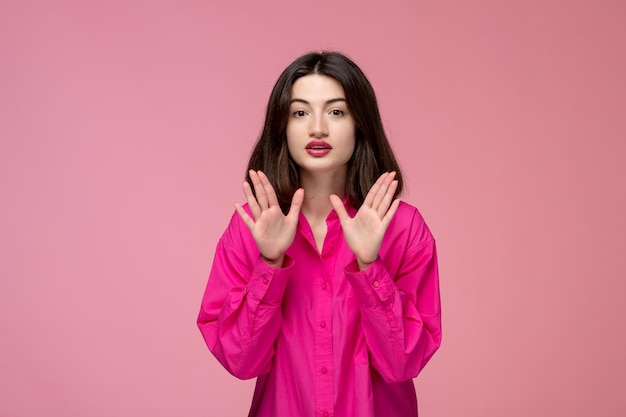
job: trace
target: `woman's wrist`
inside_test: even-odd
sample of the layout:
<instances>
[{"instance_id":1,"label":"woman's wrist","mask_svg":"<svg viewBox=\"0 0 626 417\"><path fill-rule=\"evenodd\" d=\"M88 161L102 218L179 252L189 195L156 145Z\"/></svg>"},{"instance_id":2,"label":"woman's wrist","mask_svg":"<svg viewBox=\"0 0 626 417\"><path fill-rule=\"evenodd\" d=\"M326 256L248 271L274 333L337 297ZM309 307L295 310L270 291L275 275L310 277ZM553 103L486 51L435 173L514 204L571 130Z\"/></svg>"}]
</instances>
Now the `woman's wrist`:
<instances>
[{"instance_id":1,"label":"woman's wrist","mask_svg":"<svg viewBox=\"0 0 626 417\"><path fill-rule=\"evenodd\" d=\"M277 267L278 268L282 267L284 260L284 254L282 254L275 258L271 258L267 257L261 253L260 255L264 262L273 267Z\"/></svg>"},{"instance_id":2,"label":"woman's wrist","mask_svg":"<svg viewBox=\"0 0 626 417\"><path fill-rule=\"evenodd\" d=\"M357 258L356 260L358 266L361 271L366 269L372 264L376 261L374 260L370 262L366 262L362 261Z\"/></svg>"}]
</instances>

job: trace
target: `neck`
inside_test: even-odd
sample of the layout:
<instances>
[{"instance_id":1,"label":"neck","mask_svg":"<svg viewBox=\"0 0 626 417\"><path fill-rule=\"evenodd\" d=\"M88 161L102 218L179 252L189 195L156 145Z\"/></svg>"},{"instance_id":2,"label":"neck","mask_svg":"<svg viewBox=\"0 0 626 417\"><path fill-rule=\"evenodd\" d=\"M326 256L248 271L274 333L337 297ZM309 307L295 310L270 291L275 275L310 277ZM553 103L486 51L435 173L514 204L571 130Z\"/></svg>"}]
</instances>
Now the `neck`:
<instances>
[{"instance_id":1,"label":"neck","mask_svg":"<svg viewBox=\"0 0 626 417\"><path fill-rule=\"evenodd\" d=\"M302 211L308 221L325 220L332 209L329 197L331 194L335 194L342 198L344 197L345 183L345 170L344 172L322 173L317 173L313 174L304 172L300 172L300 185L304 190L305 194Z\"/></svg>"}]
</instances>

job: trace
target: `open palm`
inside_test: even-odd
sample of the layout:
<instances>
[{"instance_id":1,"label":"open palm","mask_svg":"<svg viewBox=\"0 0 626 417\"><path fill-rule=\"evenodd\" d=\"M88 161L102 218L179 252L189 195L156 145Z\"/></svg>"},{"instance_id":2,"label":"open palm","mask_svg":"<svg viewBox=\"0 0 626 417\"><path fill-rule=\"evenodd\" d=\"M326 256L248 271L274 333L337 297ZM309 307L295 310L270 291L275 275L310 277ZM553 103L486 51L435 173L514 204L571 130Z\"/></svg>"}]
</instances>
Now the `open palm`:
<instances>
[{"instance_id":1,"label":"open palm","mask_svg":"<svg viewBox=\"0 0 626 417\"><path fill-rule=\"evenodd\" d=\"M399 199L393 199L398 183L395 179L395 172L382 174L370 190L355 216L351 218L347 212L340 198L335 195L330 195L331 203L338 215L347 244L355 255L360 268L363 269L376 260L386 231L399 205Z\"/></svg>"},{"instance_id":2,"label":"open palm","mask_svg":"<svg viewBox=\"0 0 626 417\"><path fill-rule=\"evenodd\" d=\"M280 266L285 252L292 243L294 239L300 211L302 205L304 193L302 189L298 189L294 194L288 214L284 215L278 202L276 194L266 175L261 171L250 170L249 174L254 187L254 194L248 181L243 183L243 189L253 217L250 217L240 204L235 203L236 210L250 231L261 254L268 263Z\"/></svg>"}]
</instances>

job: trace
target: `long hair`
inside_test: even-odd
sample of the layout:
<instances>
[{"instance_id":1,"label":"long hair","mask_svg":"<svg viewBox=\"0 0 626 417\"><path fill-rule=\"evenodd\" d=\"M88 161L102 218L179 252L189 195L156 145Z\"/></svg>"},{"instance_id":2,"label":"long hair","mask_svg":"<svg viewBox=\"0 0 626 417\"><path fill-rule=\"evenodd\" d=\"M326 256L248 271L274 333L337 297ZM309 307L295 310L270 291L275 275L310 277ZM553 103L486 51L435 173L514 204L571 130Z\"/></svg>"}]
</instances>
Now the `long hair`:
<instances>
[{"instance_id":1,"label":"long hair","mask_svg":"<svg viewBox=\"0 0 626 417\"><path fill-rule=\"evenodd\" d=\"M299 186L298 167L290 155L288 150L286 134L292 86L297 79L310 74L324 75L333 78L341 84L345 93L347 106L354 119L356 127L356 137L354 153L348 163L345 188L345 194L352 206L359 208L363 202L367 193L382 173L395 171L398 182L396 197L401 193L403 184L402 174L384 130L374 90L363 72L353 61L341 53L324 51L309 53L298 58L285 69L278 79L271 93L267 107L263 130L253 149L248 165L248 170L261 170L265 173L275 189L281 209L286 213L291 203L291 198ZM248 183L251 177L246 173Z\"/></svg>"}]
</instances>

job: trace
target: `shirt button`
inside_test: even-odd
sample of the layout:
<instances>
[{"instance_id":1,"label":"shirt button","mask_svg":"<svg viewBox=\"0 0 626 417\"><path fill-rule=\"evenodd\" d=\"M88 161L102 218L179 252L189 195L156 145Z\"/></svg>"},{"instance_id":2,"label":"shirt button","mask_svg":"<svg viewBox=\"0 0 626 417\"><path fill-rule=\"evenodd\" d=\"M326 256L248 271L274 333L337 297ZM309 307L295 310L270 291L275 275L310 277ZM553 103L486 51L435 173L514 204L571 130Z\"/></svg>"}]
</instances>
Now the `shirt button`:
<instances>
[{"instance_id":1,"label":"shirt button","mask_svg":"<svg viewBox=\"0 0 626 417\"><path fill-rule=\"evenodd\" d=\"M323 417L329 417L329 413L328 411L324 411L322 414Z\"/></svg>"},{"instance_id":2,"label":"shirt button","mask_svg":"<svg viewBox=\"0 0 626 417\"><path fill-rule=\"evenodd\" d=\"M327 369L324 365L321 369L321 373L324 374L328 373L327 372Z\"/></svg>"},{"instance_id":3,"label":"shirt button","mask_svg":"<svg viewBox=\"0 0 626 417\"><path fill-rule=\"evenodd\" d=\"M320 327L323 329L326 328L326 323L325 321L321 321L320 323Z\"/></svg>"},{"instance_id":4,"label":"shirt button","mask_svg":"<svg viewBox=\"0 0 626 417\"><path fill-rule=\"evenodd\" d=\"M263 283L267 285L269 283L269 279L268 278L264 278L263 281Z\"/></svg>"},{"instance_id":5,"label":"shirt button","mask_svg":"<svg viewBox=\"0 0 626 417\"><path fill-rule=\"evenodd\" d=\"M328 289L326 288L328 287L326 282L324 282L323 284L322 282L321 288L324 290Z\"/></svg>"},{"instance_id":6,"label":"shirt button","mask_svg":"<svg viewBox=\"0 0 626 417\"><path fill-rule=\"evenodd\" d=\"M372 284L375 288L379 287L379 283L378 281L374 281Z\"/></svg>"}]
</instances>

